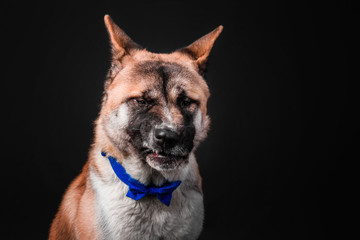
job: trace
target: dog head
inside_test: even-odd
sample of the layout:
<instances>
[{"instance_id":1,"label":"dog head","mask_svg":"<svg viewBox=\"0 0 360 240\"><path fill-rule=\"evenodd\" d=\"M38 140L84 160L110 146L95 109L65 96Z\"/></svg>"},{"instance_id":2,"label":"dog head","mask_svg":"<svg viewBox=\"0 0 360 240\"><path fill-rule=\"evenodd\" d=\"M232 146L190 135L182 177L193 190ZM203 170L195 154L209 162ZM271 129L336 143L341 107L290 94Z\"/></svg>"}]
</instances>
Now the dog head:
<instances>
[{"instance_id":1,"label":"dog head","mask_svg":"<svg viewBox=\"0 0 360 240\"><path fill-rule=\"evenodd\" d=\"M112 53L112 63L105 86L105 93L99 119L101 127L114 148L125 157L135 157L159 171L174 170L186 164L189 156L202 140L206 137L210 122L208 117L206 104L209 97L209 89L202 76L207 58L216 39L222 30L222 25L213 31L186 47L169 54L162 54L152 53L144 49L134 42L106 15L105 22L110 38Z\"/></svg>"}]
</instances>

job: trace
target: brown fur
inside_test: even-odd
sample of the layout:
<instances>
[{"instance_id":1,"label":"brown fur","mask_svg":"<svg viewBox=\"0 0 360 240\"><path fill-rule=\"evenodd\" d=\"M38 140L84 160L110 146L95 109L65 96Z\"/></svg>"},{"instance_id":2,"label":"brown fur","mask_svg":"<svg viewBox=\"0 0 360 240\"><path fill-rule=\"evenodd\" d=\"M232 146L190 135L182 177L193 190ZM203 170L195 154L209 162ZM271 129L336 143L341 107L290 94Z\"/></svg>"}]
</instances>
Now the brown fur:
<instances>
[{"instance_id":1,"label":"brown fur","mask_svg":"<svg viewBox=\"0 0 360 240\"><path fill-rule=\"evenodd\" d=\"M92 172L100 176L106 177L106 171L103 165L103 162L99 162L95 156L95 149L102 149L122 162L126 157L126 152L121 152L113 146L106 134L101 123L112 111L130 98L139 97L144 90L155 84L156 80L151 78L151 73L146 72L146 64L150 62L156 62L170 64L174 64L182 66L186 71L178 72L180 82L182 75L191 75L192 82L186 81L182 82L189 96L193 99L199 102L203 116L206 116L207 111L206 104L209 97L209 90L205 82L199 73L203 68L212 46L215 40L222 30L221 26L184 49L168 54L159 54L151 53L141 48L135 43L119 28L114 24L109 16L105 16L105 23L109 32L113 55L113 67L109 74L109 79L105 86L105 94L99 116L96 122L94 143L90 152L88 161L81 173L71 184L66 191L59 209L51 226L49 240L62 239L97 239L98 224L96 219L95 206L96 202L94 190L89 179L89 173ZM170 112L173 118L180 122L182 121L180 112L175 108L170 108ZM169 102L176 102L176 92L169 94ZM198 169L197 170L199 175L198 182L199 191L201 191L201 178ZM146 81L139 77L142 74L146 75ZM162 111L156 108L152 111Z\"/></svg>"}]
</instances>

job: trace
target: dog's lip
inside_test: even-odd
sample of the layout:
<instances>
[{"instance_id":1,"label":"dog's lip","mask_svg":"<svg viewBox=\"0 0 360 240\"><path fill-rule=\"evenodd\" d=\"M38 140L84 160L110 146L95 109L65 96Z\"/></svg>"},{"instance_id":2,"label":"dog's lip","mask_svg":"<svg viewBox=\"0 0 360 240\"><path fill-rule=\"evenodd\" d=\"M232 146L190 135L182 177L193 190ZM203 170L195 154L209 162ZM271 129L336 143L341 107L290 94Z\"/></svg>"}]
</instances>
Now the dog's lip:
<instances>
[{"instance_id":1,"label":"dog's lip","mask_svg":"<svg viewBox=\"0 0 360 240\"><path fill-rule=\"evenodd\" d=\"M149 155L153 158L183 158L183 156L176 155L172 155L163 153L156 152L154 153L150 153Z\"/></svg>"},{"instance_id":2,"label":"dog's lip","mask_svg":"<svg viewBox=\"0 0 360 240\"><path fill-rule=\"evenodd\" d=\"M169 170L178 168L181 164L186 162L188 158L188 155L184 156L178 155L167 154L163 152L155 151L150 151L152 150L148 151L146 155L145 160L149 166L156 169L161 171L165 170Z\"/></svg>"},{"instance_id":3,"label":"dog's lip","mask_svg":"<svg viewBox=\"0 0 360 240\"><path fill-rule=\"evenodd\" d=\"M163 152L160 152L156 150L152 151L153 150L148 150L150 152L147 155L154 159L182 159L186 157L187 156L177 155L167 154Z\"/></svg>"}]
</instances>

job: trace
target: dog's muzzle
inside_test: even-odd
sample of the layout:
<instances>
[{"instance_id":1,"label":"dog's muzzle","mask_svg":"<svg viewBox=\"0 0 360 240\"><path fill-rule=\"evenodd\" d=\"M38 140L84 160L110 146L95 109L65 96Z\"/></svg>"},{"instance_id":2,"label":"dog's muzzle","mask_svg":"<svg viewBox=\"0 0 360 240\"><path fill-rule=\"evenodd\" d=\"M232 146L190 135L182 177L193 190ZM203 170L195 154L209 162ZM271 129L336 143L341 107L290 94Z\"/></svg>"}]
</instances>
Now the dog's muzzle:
<instances>
[{"instance_id":1,"label":"dog's muzzle","mask_svg":"<svg viewBox=\"0 0 360 240\"><path fill-rule=\"evenodd\" d=\"M152 137L152 148L151 152L147 154L146 161L153 167L160 169L172 169L176 168L186 161L191 150L191 148L187 148L184 144L184 134L172 129L165 126L160 126L158 127L154 127Z\"/></svg>"}]
</instances>

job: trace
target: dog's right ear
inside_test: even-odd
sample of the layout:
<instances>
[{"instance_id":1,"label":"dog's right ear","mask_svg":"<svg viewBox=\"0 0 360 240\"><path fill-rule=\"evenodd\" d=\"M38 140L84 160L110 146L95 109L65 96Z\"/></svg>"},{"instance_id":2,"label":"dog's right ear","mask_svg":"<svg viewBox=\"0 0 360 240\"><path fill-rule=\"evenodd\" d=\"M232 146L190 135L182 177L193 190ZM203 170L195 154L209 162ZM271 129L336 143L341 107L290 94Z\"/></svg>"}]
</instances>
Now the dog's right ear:
<instances>
[{"instance_id":1,"label":"dog's right ear","mask_svg":"<svg viewBox=\"0 0 360 240\"><path fill-rule=\"evenodd\" d=\"M104 20L110 39L112 51L112 56L113 60L118 60L120 63L124 56L132 54L131 53L131 51L138 49L142 49L142 47L133 41L131 39L128 35L115 24L109 15L105 15Z\"/></svg>"}]
</instances>

